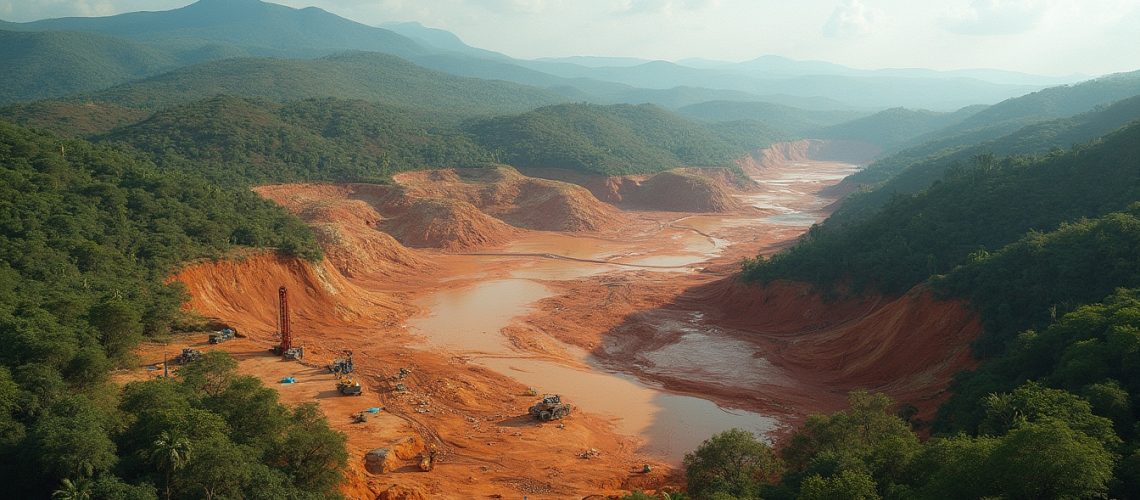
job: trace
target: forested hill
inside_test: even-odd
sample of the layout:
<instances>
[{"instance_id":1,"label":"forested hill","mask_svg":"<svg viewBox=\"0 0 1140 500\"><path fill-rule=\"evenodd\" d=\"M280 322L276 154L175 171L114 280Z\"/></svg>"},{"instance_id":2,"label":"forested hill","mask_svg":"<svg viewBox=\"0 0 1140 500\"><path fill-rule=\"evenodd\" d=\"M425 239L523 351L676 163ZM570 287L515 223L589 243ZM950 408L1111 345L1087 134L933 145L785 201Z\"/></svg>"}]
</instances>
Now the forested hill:
<instances>
[{"instance_id":1,"label":"forested hill","mask_svg":"<svg viewBox=\"0 0 1140 500\"><path fill-rule=\"evenodd\" d=\"M677 112L683 116L708 122L758 121L778 130L797 135L832 125L836 125L867 116L868 112L844 110L813 110L767 102L752 102L717 100L694 104L678 108Z\"/></svg>"},{"instance_id":2,"label":"forested hill","mask_svg":"<svg viewBox=\"0 0 1140 500\"><path fill-rule=\"evenodd\" d=\"M922 135L957 124L986 107L984 106L970 106L954 112L944 113L922 110L915 110L903 108L893 108L850 121L821 128L810 132L810 137L816 138L850 140L874 144L886 150L890 150Z\"/></svg>"},{"instance_id":3,"label":"forested hill","mask_svg":"<svg viewBox=\"0 0 1140 500\"><path fill-rule=\"evenodd\" d=\"M842 231L812 230L808 237L789 251L745 264L746 279L791 278L854 290L871 286L895 294L926 280L940 295L965 299L980 314L985 330L972 347L981 361L977 370L959 373L935 423L910 421L911 427L932 429L933 438L921 445L903 420L891 414L889 402L855 394L851 410L809 420L784 452L791 469L768 497L793 498L788 492L847 491L851 488L888 498L1133 498L1140 496L1140 374L1140 245L1140 122L1090 144L1037 157L998 158L978 154L970 164L951 168L944 179L919 194L895 198L879 213Z\"/></svg>"},{"instance_id":4,"label":"forested hill","mask_svg":"<svg viewBox=\"0 0 1140 500\"><path fill-rule=\"evenodd\" d=\"M195 172L225 183L287 182L309 180L348 181L384 181L396 172L433 167L478 167L498 162L523 167L559 167L604 174L655 172L681 166L726 166L749 150L767 145L773 131L741 123L721 128L694 123L653 105L558 105L519 115L472 121L459 127L428 112L359 101L324 98L281 103L258 99L220 96L164 110L138 123L114 130L96 139L126 143L153 156L166 168Z\"/></svg>"},{"instance_id":5,"label":"forested hill","mask_svg":"<svg viewBox=\"0 0 1140 500\"><path fill-rule=\"evenodd\" d=\"M78 102L89 101L106 102L133 108L158 109L203 99L221 94L285 101L317 97L330 97L365 100L378 103L430 110L443 116L456 117L526 111L540 106L565 101L556 93L512 83L459 77L422 68L396 57L377 53L347 53L313 60L233 59L200 64L73 99Z\"/></svg>"},{"instance_id":6,"label":"forested hill","mask_svg":"<svg viewBox=\"0 0 1140 500\"><path fill-rule=\"evenodd\" d=\"M973 162L951 169L942 181L917 195L895 198L879 212L865 221L832 230L812 229L800 244L767 260L752 261L746 265L745 276L751 279L789 278L829 285L845 280L857 288L871 286L893 293L901 292L935 274L945 273L966 260L969 255L982 250L995 250L1014 241L1029 230L1053 230L1061 223L1121 210L1140 198L1140 123L1110 135L1097 144L1078 147L1069 152L1053 152L1044 157L1014 157L1002 159L980 154Z\"/></svg>"},{"instance_id":7,"label":"forested hill","mask_svg":"<svg viewBox=\"0 0 1140 500\"><path fill-rule=\"evenodd\" d=\"M183 373L182 381L147 381L120 386L109 382L109 370L129 361L138 341L184 327L201 327L179 309L185 295L180 286L165 283L174 267L192 259L223 256L242 247L273 247L312 259L321 253L309 229L282 209L244 189L223 187L189 174L164 171L124 150L73 140L63 141L0 122L0 321L0 475L10 498L48 498L54 490L87 492L93 498L156 498L158 489L172 484L175 498L201 497L206 490L236 496L262 494L277 498L314 498L335 492L346 457L343 437L333 432L313 405L290 410L277 402L276 393L252 378L235 376L233 361L217 356ZM202 457L177 473L176 483L148 458L173 448ZM223 392L204 393L198 381L209 375ZM259 414L261 425L250 427L245 420ZM232 481L212 482L220 474L232 474ZM312 454L310 443L324 451Z\"/></svg>"},{"instance_id":8,"label":"forested hill","mask_svg":"<svg viewBox=\"0 0 1140 500\"><path fill-rule=\"evenodd\" d=\"M923 158L924 150L903 152L881 159L847 181L854 183L856 178L883 177L888 179L869 191L857 193L846 199L841 206L823 225L830 227L842 226L872 215L894 196L912 194L925 189L938 180L953 166L967 163L979 155L993 154L999 156L1035 154L1043 154L1053 149L1068 147L1098 138L1140 119L1140 95L1076 116L1033 124L1008 135L986 140L977 144L943 151Z\"/></svg>"},{"instance_id":9,"label":"forested hill","mask_svg":"<svg viewBox=\"0 0 1140 500\"><path fill-rule=\"evenodd\" d=\"M1010 134L1027 126L1094 111L1098 106L1105 106L1140 94L1140 71L1112 75L1072 85L1058 86L1003 101L973 114L957 123L912 139L898 154L882 159L866 169L853 175L848 181L856 184L875 185L888 179L912 163L956 149L981 143ZM1071 144L1061 144L1065 148Z\"/></svg>"},{"instance_id":10,"label":"forested hill","mask_svg":"<svg viewBox=\"0 0 1140 500\"><path fill-rule=\"evenodd\" d=\"M470 124L467 129L479 143L492 152L498 161L521 167L551 167L575 169L605 174L625 174L658 171L681 166L710 166L727 165L747 151L768 145L774 139L761 130L749 136L733 136L687 120L654 105L625 105L603 106L584 104L568 104L541 108L521 115L492 118Z\"/></svg>"},{"instance_id":11,"label":"forested hill","mask_svg":"<svg viewBox=\"0 0 1140 500\"><path fill-rule=\"evenodd\" d=\"M0 103L65 96L83 92L90 92L170 70L178 66L179 62L167 53L134 42L93 34L66 32L27 33L0 31L0 74L5 75L0 81Z\"/></svg>"},{"instance_id":12,"label":"forested hill","mask_svg":"<svg viewBox=\"0 0 1140 500\"><path fill-rule=\"evenodd\" d=\"M466 167L490 164L490 154L467 136L424 113L366 102L325 98L282 103L225 96L221 96L160 111L143 122L113 131L102 139L124 142L160 158L164 166L203 173L218 181L240 184L310 180L362 181L384 180L395 172L430 167Z\"/></svg>"},{"instance_id":13,"label":"forested hill","mask_svg":"<svg viewBox=\"0 0 1140 500\"><path fill-rule=\"evenodd\" d=\"M190 5L167 11L127 13L108 17L76 17L44 20L27 23L8 23L2 29L29 31L78 31L96 33L146 42L165 49L181 52L238 50L249 55L281 57L317 57L347 50L359 50L388 53L404 57L427 52L421 45L408 38L390 31L351 21L317 8L298 9L256 0L200 0Z\"/></svg>"}]
</instances>

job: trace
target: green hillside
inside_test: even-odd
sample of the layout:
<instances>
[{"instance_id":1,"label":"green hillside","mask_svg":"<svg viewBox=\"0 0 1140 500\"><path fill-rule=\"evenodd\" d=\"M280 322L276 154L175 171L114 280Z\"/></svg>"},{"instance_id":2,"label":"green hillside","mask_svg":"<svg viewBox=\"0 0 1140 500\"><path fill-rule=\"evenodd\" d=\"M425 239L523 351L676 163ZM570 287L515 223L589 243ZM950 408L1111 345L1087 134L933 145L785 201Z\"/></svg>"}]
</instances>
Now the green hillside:
<instances>
[{"instance_id":1,"label":"green hillside","mask_svg":"<svg viewBox=\"0 0 1140 500\"><path fill-rule=\"evenodd\" d=\"M883 182L915 162L961 148L985 142L1007 135L1032 124L1055 120L1093 111L1096 107L1105 105L1140 94L1140 71L1113 75L1072 85L1054 87L1020 97L1007 100L984 109L955 124L908 141L912 146L879 161L851 177L849 181L856 184L873 185Z\"/></svg>"},{"instance_id":2,"label":"green hillside","mask_svg":"<svg viewBox=\"0 0 1140 500\"><path fill-rule=\"evenodd\" d=\"M427 52L424 48L410 39L387 30L357 23L316 8L297 9L257 0L200 0L190 5L174 10L151 12L135 12L106 17L74 17L10 24L9 28L24 31L82 31L130 39L177 51L202 50L211 47L237 47L256 55L282 57L314 57L350 50L372 51L407 56Z\"/></svg>"},{"instance_id":3,"label":"green hillside","mask_svg":"<svg viewBox=\"0 0 1140 500\"><path fill-rule=\"evenodd\" d=\"M488 163L491 157L469 138L421 113L367 102L321 98L285 103L223 96L162 110L142 122L115 130L100 139L125 142L162 160L166 166L207 173L211 178L228 183L279 182L310 180L365 181L385 180L394 172L430 167L476 166Z\"/></svg>"},{"instance_id":4,"label":"green hillside","mask_svg":"<svg viewBox=\"0 0 1140 500\"><path fill-rule=\"evenodd\" d=\"M924 110L914 110L903 108L892 108L864 117L812 131L809 135L813 138L853 140L873 144L888 150L896 147L922 135L946 128L958 123L985 108L985 106L971 106L952 113L943 113Z\"/></svg>"},{"instance_id":5,"label":"green hillside","mask_svg":"<svg viewBox=\"0 0 1140 500\"><path fill-rule=\"evenodd\" d=\"M705 126L689 121L654 105L622 105L604 106L585 104L567 104L541 108L521 115L492 118L472 123L467 128L479 144L493 152L498 161L521 167L553 167L575 169L605 174L624 174L660 171L684 165L693 166L726 165L747 150L766 145L771 139L764 137L752 137L750 146L739 143L741 139L722 136Z\"/></svg>"},{"instance_id":6,"label":"green hillside","mask_svg":"<svg viewBox=\"0 0 1140 500\"><path fill-rule=\"evenodd\" d=\"M938 293L967 300L983 319L984 331L974 346L980 365L955 377L951 399L942 406L930 440L921 444L911 428L921 429L929 424L897 417L889 400L857 393L852 396L852 408L829 416L812 417L782 453L788 468L779 484L764 489L765 497L793 497L798 494L848 491L857 486L876 495L903 498L1090 498L1134 498L1140 494L1140 409L1134 402L1140 398L1140 321L1140 124L1134 124L1093 144L1034 158L977 157L971 166L951 169L946 178L918 195L897 198L875 216L840 233L815 230L798 246L767 261L755 260L745 263L746 279L790 278L859 288L871 285L894 294L927 279Z\"/></svg>"},{"instance_id":7,"label":"green hillside","mask_svg":"<svg viewBox=\"0 0 1140 500\"><path fill-rule=\"evenodd\" d=\"M1040 158L1016 157L1000 160L988 155L977 156L971 164L958 166L947 173L947 177L924 192L908 197L897 197L865 221L834 229L813 228L800 244L769 259L747 262L745 274L750 279L790 278L829 285L845 280L857 288L872 286L891 293L902 292L933 274L947 273L977 251L1000 249L1029 230L1049 231L1063 222L1123 209L1140 198L1140 123L1111 135L1100 143L1066 152L1057 151Z\"/></svg>"},{"instance_id":8,"label":"green hillside","mask_svg":"<svg viewBox=\"0 0 1140 500\"><path fill-rule=\"evenodd\" d=\"M767 102L722 101L708 101L679 108L677 112L683 116L709 122L726 122L747 120L760 122L775 129L799 136L809 131L858 119L866 116L866 112L845 110L825 111L803 109Z\"/></svg>"},{"instance_id":9,"label":"green hillside","mask_svg":"<svg viewBox=\"0 0 1140 500\"><path fill-rule=\"evenodd\" d=\"M83 103L58 100L45 100L28 103L10 105L0 109L0 119L5 120L24 127L47 131L63 137L86 138L107 132L115 128L135 123L148 117L150 113L145 110L124 107L112 104L89 102Z\"/></svg>"},{"instance_id":10,"label":"green hillside","mask_svg":"<svg viewBox=\"0 0 1140 500\"><path fill-rule=\"evenodd\" d=\"M89 498L158 498L158 492L169 487L174 498L200 498L205 496L299 498L334 494L347 460L343 435L331 431L316 406L308 403L291 410L278 402L277 393L253 377L237 376L235 361L219 353L182 370L179 379L155 379L121 385L110 381L110 369L138 364L131 351L143 338L167 335L172 330L205 327L179 308L186 297L182 286L165 282L174 268L192 259L222 257L239 248L270 247L313 259L321 255L309 228L277 206L240 187L221 187L193 175L165 171L125 150L73 140L63 141L0 122L0 315L0 474L10 498L49 498L55 490L84 490ZM197 458L175 471L156 465L153 457L172 451Z\"/></svg>"},{"instance_id":11,"label":"green hillside","mask_svg":"<svg viewBox=\"0 0 1140 500\"><path fill-rule=\"evenodd\" d=\"M989 154L1004 156L1020 154L1042 154L1056 148L1062 148L1086 142L1106 134L1140 119L1140 96L1136 96L1093 111L1072 117L1043 122L1028 126L1006 136L986 140L978 144L951 149L923 158L924 150L901 152L878 161L850 178L848 182L887 176L886 181L865 192L858 193L846 199L841 207L825 224L843 225L872 214L895 196L911 194L921 191L940 179L952 167L970 162L972 158Z\"/></svg>"},{"instance_id":12,"label":"green hillside","mask_svg":"<svg viewBox=\"0 0 1140 500\"><path fill-rule=\"evenodd\" d=\"M177 66L179 62L167 53L136 43L99 35L69 32L24 33L20 32L0 31L0 75L0 104L21 101L57 97L99 90L132 80L161 73Z\"/></svg>"},{"instance_id":13,"label":"green hillside","mask_svg":"<svg viewBox=\"0 0 1140 500\"><path fill-rule=\"evenodd\" d=\"M321 97L364 100L392 105L425 109L454 117L524 111L563 100L558 94L512 83L459 77L425 69L393 56L375 53L349 53L312 60L234 59L204 63L85 96L76 100L107 102L133 108L157 109L190 102L222 94L282 101Z\"/></svg>"}]
</instances>

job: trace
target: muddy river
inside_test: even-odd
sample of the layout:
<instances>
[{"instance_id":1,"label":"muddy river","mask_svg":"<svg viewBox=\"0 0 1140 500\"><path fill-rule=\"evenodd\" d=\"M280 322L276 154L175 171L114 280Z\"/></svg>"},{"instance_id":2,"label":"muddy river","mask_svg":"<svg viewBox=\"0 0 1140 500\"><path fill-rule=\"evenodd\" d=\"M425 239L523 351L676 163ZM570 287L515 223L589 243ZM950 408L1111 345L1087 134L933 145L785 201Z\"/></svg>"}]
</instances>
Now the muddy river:
<instances>
[{"instance_id":1,"label":"muddy river","mask_svg":"<svg viewBox=\"0 0 1140 500\"><path fill-rule=\"evenodd\" d=\"M633 271L692 272L734 243L717 236L726 229L745 227L756 231L791 226L806 228L822 219L831 200L814 195L821 185L835 183L858 167L802 162L768 178L757 178L763 191L740 197L743 202L760 209L764 215L730 216L703 215L684 217L660 228L658 233L629 242L551 233L533 233L496 252L465 256L472 261L469 269L478 269L480 262L509 260L511 272L508 277L487 279L460 289L445 289L424 298L417 304L427 312L407 322L407 326L421 337L426 348L446 350L512 378L543 393L557 393L583 411L610 418L620 433L641 437L644 444L640 451L676 463L710 435L736 426L764 436L782 425L776 419L756 413L725 408L699 397L675 394L631 375L606 368L589 353L549 337L541 340L550 348L568 353L567 361L557 361L515 348L502 330L526 315L535 303L554 294L543 282L575 279L596 274ZM650 352L641 352L632 360L643 372L674 377L698 377L704 380L737 380L742 371L753 377L764 377L766 360L754 356L745 343L718 335L716 329L702 324L700 312L689 316L657 328L670 328L675 341ZM475 271L457 280L481 277ZM768 381L759 379L743 383Z\"/></svg>"}]
</instances>

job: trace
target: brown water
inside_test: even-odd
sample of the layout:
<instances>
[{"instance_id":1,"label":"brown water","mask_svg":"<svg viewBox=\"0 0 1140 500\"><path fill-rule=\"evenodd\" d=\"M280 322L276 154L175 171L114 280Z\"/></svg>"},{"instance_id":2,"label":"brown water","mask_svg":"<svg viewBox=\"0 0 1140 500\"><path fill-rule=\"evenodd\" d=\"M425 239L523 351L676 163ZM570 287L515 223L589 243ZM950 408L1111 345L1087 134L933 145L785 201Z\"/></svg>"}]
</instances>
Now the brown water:
<instances>
[{"instance_id":1,"label":"brown water","mask_svg":"<svg viewBox=\"0 0 1140 500\"><path fill-rule=\"evenodd\" d=\"M645 438L644 452L676 462L712 434L735 427L765 435L780 425L776 420L756 413L724 409L709 401L695 397L672 394L625 374L603 370L588 353L550 338L543 340L549 344L555 344L582 361L587 368L568 366L545 359L539 359L513 349L501 332L513 319L526 313L530 305L552 294L545 286L526 279L504 279L480 283L467 288L440 292L419 304L432 312L409 321L409 326L422 335L426 345L469 356L471 360L512 378L543 393L559 393L569 402L586 411L611 418L620 432Z\"/></svg>"},{"instance_id":2,"label":"brown water","mask_svg":"<svg viewBox=\"0 0 1140 500\"><path fill-rule=\"evenodd\" d=\"M765 227L787 226L807 227L823 218L823 208L833 201L813 195L824 184L830 184L857 170L855 166L836 169L833 164L821 173L813 163L793 164L787 171L771 172L758 179L765 192L740 197L747 203L772 213L760 218L701 215L682 218L660 229L659 233L636 243L552 233L531 233L500 252L510 255L469 256L476 265L481 259L512 260L510 278L487 280L465 288L441 291L418 304L431 313L410 320L408 325L422 336L426 345L457 353L545 393L558 393L582 410L612 418L619 432L643 437L645 452L675 462L709 436L735 426L764 436L781 425L773 418L750 412L727 410L702 398L673 394L625 373L609 371L587 353L547 337L543 342L572 354L581 363L576 366L564 365L514 349L501 331L514 320L527 314L533 304L554 294L538 281L572 279L604 272L619 272L624 269L613 263L649 266L658 271L687 272L724 250L731 242L716 238L719 230L747 226L762 232ZM779 375L750 345L724 335L702 323L698 316L668 319L654 325L670 342L654 351L637 353L630 362L640 371L666 378L697 379L710 382L729 381L734 385L782 382ZM598 261L588 262L557 259L550 255ZM622 341L610 337L606 343Z\"/></svg>"}]
</instances>

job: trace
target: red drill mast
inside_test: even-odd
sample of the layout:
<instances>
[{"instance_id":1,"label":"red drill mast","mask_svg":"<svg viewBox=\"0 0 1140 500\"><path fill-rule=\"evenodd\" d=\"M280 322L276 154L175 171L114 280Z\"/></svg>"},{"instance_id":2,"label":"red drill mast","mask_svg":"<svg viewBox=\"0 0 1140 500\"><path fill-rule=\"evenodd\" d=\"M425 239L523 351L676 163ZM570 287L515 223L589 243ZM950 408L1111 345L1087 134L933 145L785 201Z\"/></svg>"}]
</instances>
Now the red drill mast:
<instances>
[{"instance_id":1,"label":"red drill mast","mask_svg":"<svg viewBox=\"0 0 1140 500\"><path fill-rule=\"evenodd\" d=\"M282 285L279 289L279 333L281 340L280 347L279 347L281 354L288 352L292 346L291 343L291 331L289 321L287 294L286 287Z\"/></svg>"}]
</instances>

